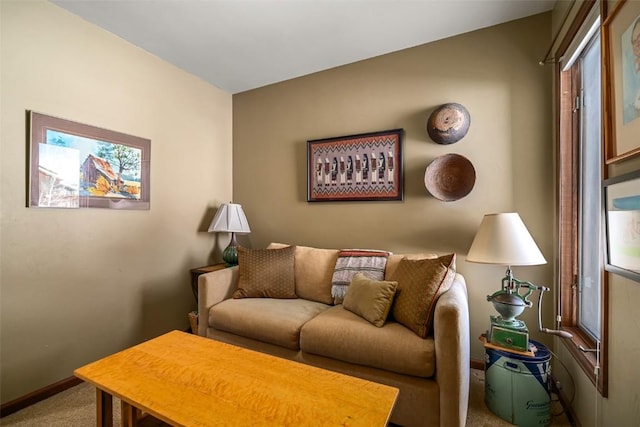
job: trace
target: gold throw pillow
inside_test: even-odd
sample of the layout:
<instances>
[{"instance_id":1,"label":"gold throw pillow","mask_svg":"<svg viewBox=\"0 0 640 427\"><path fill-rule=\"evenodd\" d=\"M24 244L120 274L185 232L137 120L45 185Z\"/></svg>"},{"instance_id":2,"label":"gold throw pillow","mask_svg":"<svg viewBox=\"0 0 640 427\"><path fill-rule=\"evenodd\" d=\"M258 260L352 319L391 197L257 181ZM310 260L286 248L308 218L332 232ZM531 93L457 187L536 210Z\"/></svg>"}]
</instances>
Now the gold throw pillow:
<instances>
[{"instance_id":1,"label":"gold throw pillow","mask_svg":"<svg viewBox=\"0 0 640 427\"><path fill-rule=\"evenodd\" d=\"M356 273L353 278L349 286L343 302L343 308L356 314L378 327L382 327L386 321L397 287L397 282L387 281L378 281L367 278L363 273Z\"/></svg>"}]
</instances>

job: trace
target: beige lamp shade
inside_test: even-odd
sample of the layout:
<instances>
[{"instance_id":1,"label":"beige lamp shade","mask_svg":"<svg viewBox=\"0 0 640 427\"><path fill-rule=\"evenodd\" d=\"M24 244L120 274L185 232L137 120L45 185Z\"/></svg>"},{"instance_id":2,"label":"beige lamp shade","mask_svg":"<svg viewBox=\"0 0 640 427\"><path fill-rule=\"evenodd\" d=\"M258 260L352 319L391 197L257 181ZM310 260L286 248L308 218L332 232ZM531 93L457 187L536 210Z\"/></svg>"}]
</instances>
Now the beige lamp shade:
<instances>
[{"instance_id":1,"label":"beige lamp shade","mask_svg":"<svg viewBox=\"0 0 640 427\"><path fill-rule=\"evenodd\" d=\"M248 222L241 205L232 203L222 204L217 211L208 229L209 232L230 232L240 234L247 234L251 232Z\"/></svg>"},{"instance_id":2,"label":"beige lamp shade","mask_svg":"<svg viewBox=\"0 0 640 427\"><path fill-rule=\"evenodd\" d=\"M518 213L498 213L485 215L482 221L466 258L468 262L515 266L538 265L547 263L545 259L520 217Z\"/></svg>"}]
</instances>

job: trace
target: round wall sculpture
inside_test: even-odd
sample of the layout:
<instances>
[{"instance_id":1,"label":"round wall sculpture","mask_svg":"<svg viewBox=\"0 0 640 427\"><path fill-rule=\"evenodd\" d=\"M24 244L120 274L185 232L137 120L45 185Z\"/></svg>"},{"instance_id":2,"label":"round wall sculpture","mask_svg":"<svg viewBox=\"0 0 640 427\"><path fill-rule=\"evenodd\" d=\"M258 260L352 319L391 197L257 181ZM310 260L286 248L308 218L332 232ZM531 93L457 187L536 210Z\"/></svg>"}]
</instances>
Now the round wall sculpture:
<instances>
[{"instance_id":1,"label":"round wall sculpture","mask_svg":"<svg viewBox=\"0 0 640 427\"><path fill-rule=\"evenodd\" d=\"M426 168L424 180L427 190L436 198L443 201L456 201L468 195L474 187L476 176L475 170L471 162L465 157L458 154L449 153L436 158Z\"/></svg>"},{"instance_id":2,"label":"round wall sculpture","mask_svg":"<svg viewBox=\"0 0 640 427\"><path fill-rule=\"evenodd\" d=\"M464 137L468 131L470 124L470 115L467 109L463 105L456 103L446 103L436 108L431 114L427 122L427 133L434 142L445 145L455 143Z\"/></svg>"}]
</instances>

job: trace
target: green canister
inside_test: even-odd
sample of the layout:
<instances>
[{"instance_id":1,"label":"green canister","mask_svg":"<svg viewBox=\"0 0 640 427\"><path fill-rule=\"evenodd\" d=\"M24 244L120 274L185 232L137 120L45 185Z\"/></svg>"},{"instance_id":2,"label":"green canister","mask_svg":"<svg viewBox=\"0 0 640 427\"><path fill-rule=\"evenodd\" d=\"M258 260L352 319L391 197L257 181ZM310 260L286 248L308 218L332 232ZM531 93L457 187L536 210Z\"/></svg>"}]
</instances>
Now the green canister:
<instances>
[{"instance_id":1,"label":"green canister","mask_svg":"<svg viewBox=\"0 0 640 427\"><path fill-rule=\"evenodd\" d=\"M532 357L489 348L485 348L485 402L490 411L499 417L515 425L524 427L547 426L551 424L551 409L549 381L551 365L550 366L551 353L545 346L538 342L530 340L537 349Z\"/></svg>"}]
</instances>

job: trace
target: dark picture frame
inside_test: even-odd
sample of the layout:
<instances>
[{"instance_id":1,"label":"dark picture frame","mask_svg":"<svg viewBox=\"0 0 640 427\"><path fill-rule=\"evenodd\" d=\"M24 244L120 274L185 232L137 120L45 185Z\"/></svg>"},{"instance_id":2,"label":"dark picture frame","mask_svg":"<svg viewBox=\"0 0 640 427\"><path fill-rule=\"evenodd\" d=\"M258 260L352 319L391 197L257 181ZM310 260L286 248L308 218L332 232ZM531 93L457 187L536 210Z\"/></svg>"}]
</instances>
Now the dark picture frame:
<instances>
[{"instance_id":1,"label":"dark picture frame","mask_svg":"<svg viewBox=\"0 0 640 427\"><path fill-rule=\"evenodd\" d=\"M640 2L636 1L619 0L603 22L601 36L602 43L604 71L603 76L603 112L604 116L605 158L607 164L618 162L640 154L640 88L640 55L637 48L633 48L632 37L638 38L640 34Z\"/></svg>"},{"instance_id":2,"label":"dark picture frame","mask_svg":"<svg viewBox=\"0 0 640 427\"><path fill-rule=\"evenodd\" d=\"M358 201L395 201L403 199L403 165L402 150L403 128L382 131L307 141L307 202Z\"/></svg>"},{"instance_id":3,"label":"dark picture frame","mask_svg":"<svg viewBox=\"0 0 640 427\"><path fill-rule=\"evenodd\" d=\"M603 200L605 215L606 245L606 258L605 269L640 283L640 170L626 174L605 180L603 184Z\"/></svg>"},{"instance_id":4,"label":"dark picture frame","mask_svg":"<svg viewBox=\"0 0 640 427\"><path fill-rule=\"evenodd\" d=\"M51 208L97 208L143 210L150 210L150 140L122 133L75 122L27 110L29 125L29 166L28 207Z\"/></svg>"}]
</instances>

